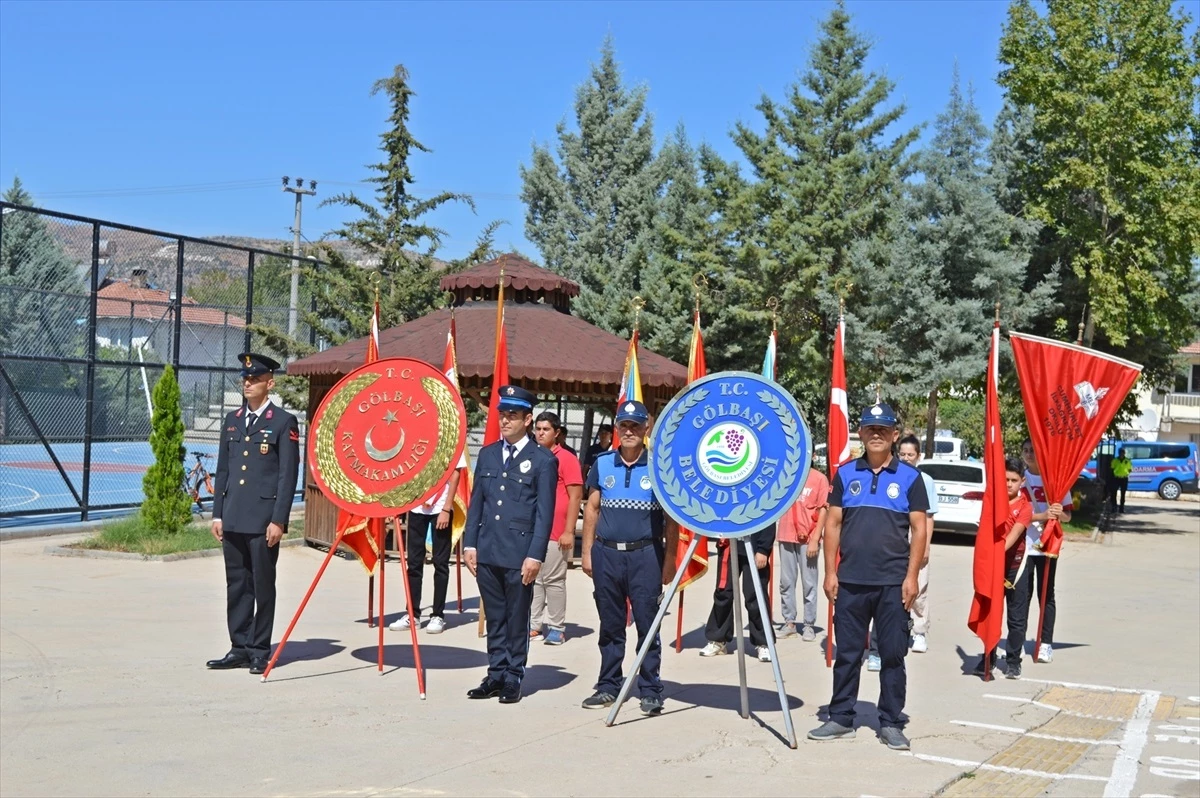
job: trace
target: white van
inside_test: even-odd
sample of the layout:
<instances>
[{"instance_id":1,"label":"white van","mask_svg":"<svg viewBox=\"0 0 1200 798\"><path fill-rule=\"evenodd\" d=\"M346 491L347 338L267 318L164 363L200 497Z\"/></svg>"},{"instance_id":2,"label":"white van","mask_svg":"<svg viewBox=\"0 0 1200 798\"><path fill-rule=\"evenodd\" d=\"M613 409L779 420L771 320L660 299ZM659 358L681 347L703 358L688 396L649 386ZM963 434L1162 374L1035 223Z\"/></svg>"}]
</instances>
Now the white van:
<instances>
[{"instance_id":1,"label":"white van","mask_svg":"<svg viewBox=\"0 0 1200 798\"><path fill-rule=\"evenodd\" d=\"M934 437L934 451L932 459L939 460L968 460L968 454L963 440L955 437ZM921 452L923 457L926 450L924 438L921 438Z\"/></svg>"}]
</instances>

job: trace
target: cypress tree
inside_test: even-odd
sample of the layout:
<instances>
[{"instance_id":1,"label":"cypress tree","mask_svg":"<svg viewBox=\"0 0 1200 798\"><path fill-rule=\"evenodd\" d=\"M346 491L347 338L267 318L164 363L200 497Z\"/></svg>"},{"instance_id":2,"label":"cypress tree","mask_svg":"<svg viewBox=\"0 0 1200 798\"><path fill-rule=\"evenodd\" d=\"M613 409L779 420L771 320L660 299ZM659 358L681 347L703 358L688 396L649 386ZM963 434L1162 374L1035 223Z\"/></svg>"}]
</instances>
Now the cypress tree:
<instances>
[{"instance_id":1,"label":"cypress tree","mask_svg":"<svg viewBox=\"0 0 1200 798\"><path fill-rule=\"evenodd\" d=\"M191 518L191 499L182 489L185 472L183 464L186 452L183 445L184 427L179 387L172 366L166 365L152 392L152 415L150 443L155 460L143 478L144 501L140 513L146 527L152 530L176 535Z\"/></svg>"}]
</instances>

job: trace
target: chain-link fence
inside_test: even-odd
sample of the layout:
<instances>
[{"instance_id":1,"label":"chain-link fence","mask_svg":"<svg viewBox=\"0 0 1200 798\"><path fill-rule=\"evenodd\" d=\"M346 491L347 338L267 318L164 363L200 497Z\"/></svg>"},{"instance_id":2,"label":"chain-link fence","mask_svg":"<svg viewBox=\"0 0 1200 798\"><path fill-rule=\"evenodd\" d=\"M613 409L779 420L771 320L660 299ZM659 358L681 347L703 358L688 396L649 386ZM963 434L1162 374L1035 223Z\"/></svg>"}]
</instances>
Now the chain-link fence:
<instances>
[{"instance_id":1,"label":"chain-link fence","mask_svg":"<svg viewBox=\"0 0 1200 798\"><path fill-rule=\"evenodd\" d=\"M85 520L96 511L134 506L142 500L141 477L149 463L150 394L166 363L173 365L180 385L188 450L215 453L222 416L242 403L236 356L247 349L282 359L259 328L288 331L293 260L289 255L0 202L0 519L67 512ZM301 320L292 337L316 344L314 333ZM297 305L310 308L311 295L301 278Z\"/></svg>"}]
</instances>

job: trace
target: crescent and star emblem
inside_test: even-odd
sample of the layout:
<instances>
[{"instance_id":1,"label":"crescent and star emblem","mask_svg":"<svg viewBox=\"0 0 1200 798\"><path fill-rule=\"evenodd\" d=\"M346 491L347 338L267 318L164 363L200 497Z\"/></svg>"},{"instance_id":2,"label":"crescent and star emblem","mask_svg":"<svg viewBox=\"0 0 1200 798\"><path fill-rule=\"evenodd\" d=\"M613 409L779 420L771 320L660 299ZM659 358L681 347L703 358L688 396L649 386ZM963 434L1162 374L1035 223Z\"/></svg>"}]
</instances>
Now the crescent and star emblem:
<instances>
[{"instance_id":1,"label":"crescent and star emblem","mask_svg":"<svg viewBox=\"0 0 1200 798\"><path fill-rule=\"evenodd\" d=\"M366 434L364 443L367 455L376 462L386 462L392 460L403 448L405 441L405 432L402 427L398 442L391 448L384 450L379 449L373 444L372 437L374 427L371 427ZM397 419L394 412L389 411L385 414L384 421L388 426Z\"/></svg>"}]
</instances>

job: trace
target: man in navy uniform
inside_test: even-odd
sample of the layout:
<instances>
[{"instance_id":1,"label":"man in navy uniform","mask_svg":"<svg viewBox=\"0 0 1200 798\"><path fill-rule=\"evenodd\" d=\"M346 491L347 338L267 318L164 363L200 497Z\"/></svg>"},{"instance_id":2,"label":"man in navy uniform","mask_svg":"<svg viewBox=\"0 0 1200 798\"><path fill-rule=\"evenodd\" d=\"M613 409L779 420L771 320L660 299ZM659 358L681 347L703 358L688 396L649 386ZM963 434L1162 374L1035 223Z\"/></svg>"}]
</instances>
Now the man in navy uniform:
<instances>
[{"instance_id":1,"label":"man in navy uniform","mask_svg":"<svg viewBox=\"0 0 1200 798\"><path fill-rule=\"evenodd\" d=\"M489 666L488 673L479 686L468 691L468 698L483 699L499 696L500 703L519 703L529 643L529 628L533 586L546 555L553 521L558 463L555 456L529 438L535 396L521 387L501 386L498 407L501 440L480 449L464 533L464 556L469 570L476 577L485 612Z\"/></svg>"},{"instance_id":2,"label":"man in navy uniform","mask_svg":"<svg viewBox=\"0 0 1200 798\"><path fill-rule=\"evenodd\" d=\"M830 740L855 736L854 721L864 649L870 624L874 620L880 658L879 737L891 750L908 750L911 745L903 733L906 695L905 656L908 650L911 606L918 593L918 573L925 555L928 497L920 471L896 458L891 449L898 437L896 415L889 405L878 403L863 412L858 433L865 446L864 456L839 468L831 490L825 533L825 593L835 608L836 656L828 722L808 733L809 740Z\"/></svg>"},{"instance_id":3,"label":"man in navy uniform","mask_svg":"<svg viewBox=\"0 0 1200 798\"><path fill-rule=\"evenodd\" d=\"M271 642L275 607L275 573L280 541L286 531L297 482L299 463L299 435L296 417L270 401L269 395L275 384L273 373L281 364L268 357L250 352L239 355L245 405L225 416L214 484L214 498L211 532L222 543L227 579L227 618L232 649L222 658L206 662L209 669L249 668L252 674L260 674L265 670Z\"/></svg>"},{"instance_id":4,"label":"man in navy uniform","mask_svg":"<svg viewBox=\"0 0 1200 798\"><path fill-rule=\"evenodd\" d=\"M600 674L593 695L581 702L585 709L603 709L614 704L622 682L622 662L625 655L627 606L631 611L642 647L657 612L663 585L674 579L679 527L665 516L651 489L645 442L650 415L642 402L628 401L619 406L615 421L621 449L598 455L586 478L590 491L585 508L583 533L582 570L594 580L594 595L600 620L599 645L601 656ZM643 661L638 678L641 711L648 716L661 714L663 686L660 679L661 640L657 635Z\"/></svg>"}]
</instances>

